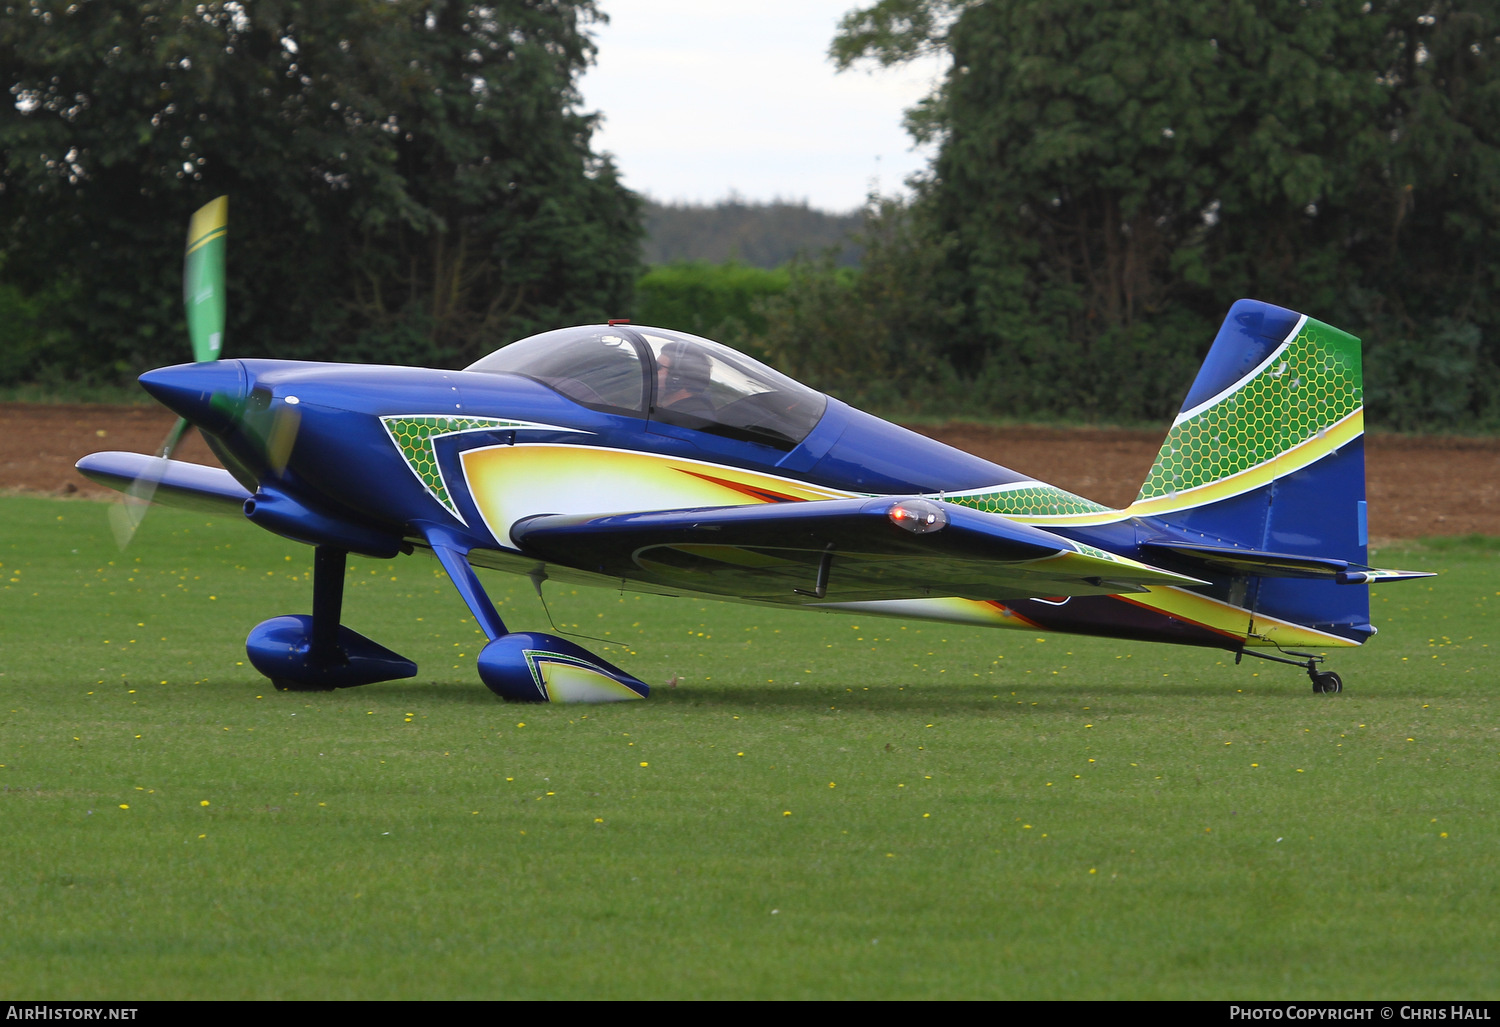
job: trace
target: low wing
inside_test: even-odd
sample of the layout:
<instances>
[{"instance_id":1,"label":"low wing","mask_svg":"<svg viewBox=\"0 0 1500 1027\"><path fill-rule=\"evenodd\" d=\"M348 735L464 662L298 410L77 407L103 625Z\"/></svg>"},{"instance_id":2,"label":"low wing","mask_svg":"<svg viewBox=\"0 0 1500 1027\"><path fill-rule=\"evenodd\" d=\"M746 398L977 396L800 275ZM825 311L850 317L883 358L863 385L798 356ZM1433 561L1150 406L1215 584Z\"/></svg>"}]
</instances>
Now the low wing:
<instances>
[{"instance_id":1,"label":"low wing","mask_svg":"<svg viewBox=\"0 0 1500 1027\"><path fill-rule=\"evenodd\" d=\"M512 542L528 556L590 572L684 590L798 604L944 596L986 600L1142 592L1149 586L1204 584L1199 580L1075 543L1058 535L999 516L923 498L880 497L595 516L541 515L520 520L512 529Z\"/></svg>"},{"instance_id":2,"label":"low wing","mask_svg":"<svg viewBox=\"0 0 1500 1027\"><path fill-rule=\"evenodd\" d=\"M151 500L165 505L215 513L240 512L251 494L224 469L129 452L105 452L88 455L78 462L76 468L90 480L125 493L135 482L145 479L157 483Z\"/></svg>"}]
</instances>

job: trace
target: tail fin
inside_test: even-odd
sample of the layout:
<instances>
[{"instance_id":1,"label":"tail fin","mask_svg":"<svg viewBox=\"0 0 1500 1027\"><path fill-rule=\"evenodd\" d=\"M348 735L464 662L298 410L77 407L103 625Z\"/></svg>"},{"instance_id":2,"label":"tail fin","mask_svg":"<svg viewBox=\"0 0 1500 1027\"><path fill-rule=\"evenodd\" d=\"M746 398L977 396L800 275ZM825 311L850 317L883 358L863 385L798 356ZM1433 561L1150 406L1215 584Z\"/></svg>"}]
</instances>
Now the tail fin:
<instances>
[{"instance_id":1,"label":"tail fin","mask_svg":"<svg viewBox=\"0 0 1500 1027\"><path fill-rule=\"evenodd\" d=\"M1367 562L1362 370L1358 338L1292 311L1248 299L1233 305L1130 511L1163 527L1174 539L1220 552L1219 564L1244 581L1244 606L1266 620L1250 632L1265 642L1277 642L1273 621L1281 621L1335 636L1328 643L1359 644L1375 632L1369 621L1368 588L1337 583L1336 567L1364 568ZM1236 570L1230 549L1245 555ZM1305 633L1295 632L1297 644L1308 644Z\"/></svg>"}]
</instances>

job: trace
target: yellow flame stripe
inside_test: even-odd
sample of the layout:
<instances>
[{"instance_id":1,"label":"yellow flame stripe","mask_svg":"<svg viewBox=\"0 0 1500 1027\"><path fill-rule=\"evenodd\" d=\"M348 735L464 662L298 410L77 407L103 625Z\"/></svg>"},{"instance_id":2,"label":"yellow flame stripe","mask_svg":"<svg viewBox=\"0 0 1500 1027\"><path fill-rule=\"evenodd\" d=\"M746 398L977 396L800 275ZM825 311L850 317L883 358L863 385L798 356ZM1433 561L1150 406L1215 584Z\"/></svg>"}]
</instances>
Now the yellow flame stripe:
<instances>
[{"instance_id":1,"label":"yellow flame stripe","mask_svg":"<svg viewBox=\"0 0 1500 1027\"><path fill-rule=\"evenodd\" d=\"M1146 593L1116 597L1121 599L1224 634L1246 639L1246 646L1259 647L1282 645L1332 647L1358 647L1359 642L1292 622L1262 614L1196 593L1170 587L1164 588L1153 587Z\"/></svg>"},{"instance_id":2,"label":"yellow flame stripe","mask_svg":"<svg viewBox=\"0 0 1500 1027\"><path fill-rule=\"evenodd\" d=\"M1150 587L1149 592L1113 596L1115 600L1128 602L1226 636L1226 640L1243 639L1246 647L1273 647L1332 648L1357 647L1362 643L1317 629L1251 612L1247 609L1175 587ZM826 604L827 608L843 611L1042 632L1051 630L1001 603L949 597L933 598Z\"/></svg>"},{"instance_id":3,"label":"yellow flame stripe","mask_svg":"<svg viewBox=\"0 0 1500 1027\"><path fill-rule=\"evenodd\" d=\"M1364 433L1362 406L1320 433L1267 461L1225 478L1191 489L1135 502L1125 509L1075 514L1010 514L1010 519L1023 523L1053 526L1093 526L1111 523L1137 516L1158 516L1202 506L1234 497L1253 490L1310 465L1342 448Z\"/></svg>"},{"instance_id":4,"label":"yellow flame stripe","mask_svg":"<svg viewBox=\"0 0 1500 1027\"><path fill-rule=\"evenodd\" d=\"M1231 476L1196 488L1145 500L1138 500L1122 513L1127 516L1158 515L1202 506L1234 497L1261 487L1312 464L1338 450L1363 434L1363 409L1359 408L1332 426L1272 459Z\"/></svg>"}]
</instances>

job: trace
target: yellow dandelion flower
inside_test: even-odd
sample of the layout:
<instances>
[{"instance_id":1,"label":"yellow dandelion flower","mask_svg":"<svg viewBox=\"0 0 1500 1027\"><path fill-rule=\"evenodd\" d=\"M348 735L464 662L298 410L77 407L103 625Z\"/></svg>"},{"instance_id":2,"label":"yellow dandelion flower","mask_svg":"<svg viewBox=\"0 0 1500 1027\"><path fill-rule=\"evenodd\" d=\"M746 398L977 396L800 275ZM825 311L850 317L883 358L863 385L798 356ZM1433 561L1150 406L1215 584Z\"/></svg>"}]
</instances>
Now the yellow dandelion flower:
<instances>
[{"instance_id":1,"label":"yellow dandelion flower","mask_svg":"<svg viewBox=\"0 0 1500 1027\"><path fill-rule=\"evenodd\" d=\"M206 807L210 806L210 800L200 800L200 807Z\"/></svg>"},{"instance_id":2,"label":"yellow dandelion flower","mask_svg":"<svg viewBox=\"0 0 1500 1027\"><path fill-rule=\"evenodd\" d=\"M639 765L644 768L649 766L649 762L641 762Z\"/></svg>"},{"instance_id":3,"label":"yellow dandelion flower","mask_svg":"<svg viewBox=\"0 0 1500 1027\"><path fill-rule=\"evenodd\" d=\"M119 808L123 810L127 810L130 808L128 804L119 804Z\"/></svg>"},{"instance_id":4,"label":"yellow dandelion flower","mask_svg":"<svg viewBox=\"0 0 1500 1027\"><path fill-rule=\"evenodd\" d=\"M783 816L789 817L793 813L789 810L787 810L783 812Z\"/></svg>"}]
</instances>

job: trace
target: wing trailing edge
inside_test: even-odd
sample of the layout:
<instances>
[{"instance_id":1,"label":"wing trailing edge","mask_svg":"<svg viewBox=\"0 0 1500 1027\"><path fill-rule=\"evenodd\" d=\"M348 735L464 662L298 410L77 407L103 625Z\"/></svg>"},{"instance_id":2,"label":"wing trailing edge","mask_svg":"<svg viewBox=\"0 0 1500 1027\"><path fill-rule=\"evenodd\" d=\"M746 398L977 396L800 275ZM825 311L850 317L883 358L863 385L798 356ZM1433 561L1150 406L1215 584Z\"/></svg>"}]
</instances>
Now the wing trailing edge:
<instances>
[{"instance_id":1,"label":"wing trailing edge","mask_svg":"<svg viewBox=\"0 0 1500 1027\"><path fill-rule=\"evenodd\" d=\"M605 515L538 515L516 522L510 539L527 556L606 576L699 592L797 604L947 596L986 600L1036 596L1104 595L1144 591L1152 587L1202 585L1200 579L1073 542L1043 529L925 497L883 497Z\"/></svg>"}]
</instances>

